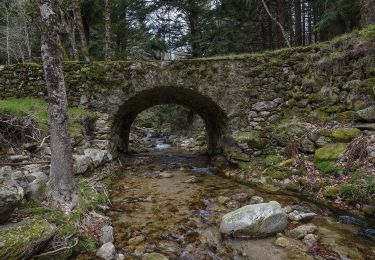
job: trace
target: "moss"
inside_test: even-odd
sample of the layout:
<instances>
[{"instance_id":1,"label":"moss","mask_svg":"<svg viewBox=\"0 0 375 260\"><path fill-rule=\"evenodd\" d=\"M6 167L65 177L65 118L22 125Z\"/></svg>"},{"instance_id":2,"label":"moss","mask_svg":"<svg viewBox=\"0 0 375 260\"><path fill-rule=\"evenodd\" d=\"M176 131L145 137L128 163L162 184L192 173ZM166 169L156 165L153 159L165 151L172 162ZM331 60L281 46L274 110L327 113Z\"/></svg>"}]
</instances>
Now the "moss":
<instances>
[{"instance_id":1,"label":"moss","mask_svg":"<svg viewBox=\"0 0 375 260\"><path fill-rule=\"evenodd\" d=\"M314 165L315 163L316 168L321 172L319 173L327 174L336 175L340 173L342 169L341 168L336 166L336 165L333 161L327 160L322 160L324 161L319 160L315 160Z\"/></svg>"},{"instance_id":2,"label":"moss","mask_svg":"<svg viewBox=\"0 0 375 260\"><path fill-rule=\"evenodd\" d=\"M369 95L374 99L375 99L375 75L371 75L372 77L367 79L363 81L365 89L365 93ZM375 68L372 68L373 74L375 74Z\"/></svg>"},{"instance_id":3,"label":"moss","mask_svg":"<svg viewBox=\"0 0 375 260\"><path fill-rule=\"evenodd\" d=\"M339 113L338 113L332 118L336 121L337 121L341 123L350 123L355 122L359 120L359 118L358 114L354 111L347 111Z\"/></svg>"},{"instance_id":4,"label":"moss","mask_svg":"<svg viewBox=\"0 0 375 260\"><path fill-rule=\"evenodd\" d=\"M293 159L290 159L283 161L278 164L278 168L279 167L285 168L291 166L295 164L295 160Z\"/></svg>"},{"instance_id":5,"label":"moss","mask_svg":"<svg viewBox=\"0 0 375 260\"><path fill-rule=\"evenodd\" d=\"M366 192L365 194L362 190L356 188L355 185L351 184L344 184L340 186L340 195L344 200L348 202L353 203L363 200L366 196Z\"/></svg>"},{"instance_id":6,"label":"moss","mask_svg":"<svg viewBox=\"0 0 375 260\"><path fill-rule=\"evenodd\" d=\"M249 147L256 148L264 148L264 147L266 144L266 140L262 137L262 133L260 131L254 130L251 130L247 131L243 131L235 133L233 137L239 143L247 143Z\"/></svg>"},{"instance_id":7,"label":"moss","mask_svg":"<svg viewBox=\"0 0 375 260\"><path fill-rule=\"evenodd\" d=\"M77 227L75 225L71 224L67 224L65 225L60 227L57 232L57 235L61 237L68 236L73 234L77 232Z\"/></svg>"},{"instance_id":8,"label":"moss","mask_svg":"<svg viewBox=\"0 0 375 260\"><path fill-rule=\"evenodd\" d=\"M331 186L330 187L326 187L323 192L323 196L330 199L335 199L339 191L337 188L338 187Z\"/></svg>"},{"instance_id":9,"label":"moss","mask_svg":"<svg viewBox=\"0 0 375 260\"><path fill-rule=\"evenodd\" d=\"M0 248L0 259L20 259L27 258L31 252L25 252L26 246L29 248L33 248L31 244L37 245L42 242L51 238L55 231L55 227L43 219L28 219L18 224L14 224L9 226L5 226L0 229L0 237L3 244Z\"/></svg>"},{"instance_id":10,"label":"moss","mask_svg":"<svg viewBox=\"0 0 375 260\"><path fill-rule=\"evenodd\" d=\"M265 170L265 174L266 174L272 178L278 180L283 180L290 177L292 175L289 173L276 168L272 168L272 167Z\"/></svg>"},{"instance_id":11,"label":"moss","mask_svg":"<svg viewBox=\"0 0 375 260\"><path fill-rule=\"evenodd\" d=\"M345 150L347 146L347 144L341 143L331 143L333 144L328 144L319 149L318 148L315 152L315 158L319 160L334 160L338 159Z\"/></svg>"},{"instance_id":12,"label":"moss","mask_svg":"<svg viewBox=\"0 0 375 260\"><path fill-rule=\"evenodd\" d=\"M48 131L49 124L48 103L42 99L30 98L12 98L8 99L0 100L0 113L13 115L17 117L28 116L34 118L37 122L39 127L44 131ZM69 129L72 136L75 136L81 133L84 128L82 122L83 119L89 117L94 117L95 113L89 110L80 108L68 108L69 118Z\"/></svg>"},{"instance_id":13,"label":"moss","mask_svg":"<svg viewBox=\"0 0 375 260\"><path fill-rule=\"evenodd\" d=\"M363 29L364 30L359 31L361 32L359 33L362 38L369 41L374 41L375 39L375 26L374 24L369 26L368 27Z\"/></svg>"},{"instance_id":14,"label":"moss","mask_svg":"<svg viewBox=\"0 0 375 260\"><path fill-rule=\"evenodd\" d=\"M296 192L300 190L300 188L298 184L290 182L290 183L287 184L285 188L288 190Z\"/></svg>"},{"instance_id":15,"label":"moss","mask_svg":"<svg viewBox=\"0 0 375 260\"><path fill-rule=\"evenodd\" d=\"M349 142L360 135L361 135L361 130L360 130L356 128L337 128L339 129L335 129L331 134L331 138L332 137L338 141L347 142Z\"/></svg>"},{"instance_id":16,"label":"moss","mask_svg":"<svg viewBox=\"0 0 375 260\"><path fill-rule=\"evenodd\" d=\"M243 161L239 161L241 162L238 162L238 167L241 169L247 170L252 169L252 166L248 163Z\"/></svg>"},{"instance_id":17,"label":"moss","mask_svg":"<svg viewBox=\"0 0 375 260\"><path fill-rule=\"evenodd\" d=\"M265 166L267 166L267 167L276 165L282 162L283 161L283 157L281 155L277 154L275 155L267 155L267 156L262 158L262 160Z\"/></svg>"},{"instance_id":18,"label":"moss","mask_svg":"<svg viewBox=\"0 0 375 260\"><path fill-rule=\"evenodd\" d=\"M319 134L322 136L326 137L330 137L332 132L332 131L326 128L322 128L319 130Z\"/></svg>"}]
</instances>

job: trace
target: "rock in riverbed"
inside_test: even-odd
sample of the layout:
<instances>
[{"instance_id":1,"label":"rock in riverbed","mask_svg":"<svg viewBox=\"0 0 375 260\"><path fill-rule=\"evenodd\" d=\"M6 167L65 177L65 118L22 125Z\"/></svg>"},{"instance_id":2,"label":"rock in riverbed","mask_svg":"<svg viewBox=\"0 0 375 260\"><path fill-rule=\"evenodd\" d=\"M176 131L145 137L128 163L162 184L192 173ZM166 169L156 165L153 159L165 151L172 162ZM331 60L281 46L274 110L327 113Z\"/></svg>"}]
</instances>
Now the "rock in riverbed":
<instances>
[{"instance_id":1,"label":"rock in riverbed","mask_svg":"<svg viewBox=\"0 0 375 260\"><path fill-rule=\"evenodd\" d=\"M45 220L39 219L28 219L16 224L11 224L0 227L0 259L28 259L35 253L40 250L45 243L52 238L55 233L56 228Z\"/></svg>"},{"instance_id":2,"label":"rock in riverbed","mask_svg":"<svg viewBox=\"0 0 375 260\"><path fill-rule=\"evenodd\" d=\"M112 260L116 258L116 250L114 244L110 242L103 244L98 250L96 254L96 256L100 258L101 259L108 260Z\"/></svg>"},{"instance_id":3,"label":"rock in riverbed","mask_svg":"<svg viewBox=\"0 0 375 260\"><path fill-rule=\"evenodd\" d=\"M223 216L220 228L220 232L225 235L231 235L235 237L249 237L253 238L264 237L274 234L283 230L286 228L288 218L285 212L277 205L269 203L259 203L261 204L250 205L242 207Z\"/></svg>"},{"instance_id":4,"label":"rock in riverbed","mask_svg":"<svg viewBox=\"0 0 375 260\"><path fill-rule=\"evenodd\" d=\"M11 179L6 178L10 176L5 177L4 175L0 175L0 223L3 223L8 220L9 216L22 200L24 195L24 191L23 191L22 187L19 186L17 182Z\"/></svg>"}]
</instances>

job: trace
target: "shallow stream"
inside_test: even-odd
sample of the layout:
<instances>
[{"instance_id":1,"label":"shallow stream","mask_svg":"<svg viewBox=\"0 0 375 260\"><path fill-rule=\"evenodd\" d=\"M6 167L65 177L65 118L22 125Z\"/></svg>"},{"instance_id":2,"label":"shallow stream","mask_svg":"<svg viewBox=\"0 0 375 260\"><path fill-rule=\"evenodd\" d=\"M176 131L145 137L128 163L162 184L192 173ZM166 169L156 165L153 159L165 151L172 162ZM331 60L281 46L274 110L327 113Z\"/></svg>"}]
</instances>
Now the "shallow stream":
<instances>
[{"instance_id":1,"label":"shallow stream","mask_svg":"<svg viewBox=\"0 0 375 260\"><path fill-rule=\"evenodd\" d=\"M176 150L168 145L163 146L163 140L157 139L155 149L149 153L141 154L126 159L122 177L111 187L111 198L113 206L107 214L113 221L116 247L123 252L127 259L141 259L144 254L156 252L172 259L283 259L375 259L375 243L372 231L365 223L348 217L332 215L329 210L292 196L266 194L223 177L213 169L209 167L208 158L204 156ZM255 195L263 197L265 202L276 201L280 203L282 207L288 206L303 206L318 214L311 222L317 226L318 246L313 248L306 247L301 240L293 240L291 245L284 247L273 245L277 235L261 239L244 239L222 238L219 232L220 219L222 215L249 203L250 198ZM233 196L240 193L247 193L249 198L241 201L235 200ZM290 223L288 228L292 228L303 223Z\"/></svg>"}]
</instances>

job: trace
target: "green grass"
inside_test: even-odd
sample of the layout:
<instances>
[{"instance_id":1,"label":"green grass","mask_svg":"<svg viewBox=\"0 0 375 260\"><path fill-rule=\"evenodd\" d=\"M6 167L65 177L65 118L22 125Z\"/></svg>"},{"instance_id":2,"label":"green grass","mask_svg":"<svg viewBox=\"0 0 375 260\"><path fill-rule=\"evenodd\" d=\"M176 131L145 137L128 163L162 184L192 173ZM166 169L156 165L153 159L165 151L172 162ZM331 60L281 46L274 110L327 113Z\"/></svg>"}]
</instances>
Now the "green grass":
<instances>
[{"instance_id":1,"label":"green grass","mask_svg":"<svg viewBox=\"0 0 375 260\"><path fill-rule=\"evenodd\" d=\"M30 98L9 98L11 99L0 100L0 114L8 114L16 117L29 116L35 119L38 123L39 128L45 131L48 131L49 120L48 107L48 103L42 99ZM95 114L91 111L86 109L78 108L68 108L69 118L69 130L72 136L79 135L84 129L82 122L83 118L89 117L93 117Z\"/></svg>"},{"instance_id":2,"label":"green grass","mask_svg":"<svg viewBox=\"0 0 375 260\"><path fill-rule=\"evenodd\" d=\"M329 175L337 175L343 170L339 167L337 167L334 161L326 160L315 160L315 162L314 162L316 167L320 172L321 173Z\"/></svg>"},{"instance_id":3,"label":"green grass","mask_svg":"<svg viewBox=\"0 0 375 260\"><path fill-rule=\"evenodd\" d=\"M364 39L369 40L375 40L375 24L373 25L371 25L361 31L360 30L360 34Z\"/></svg>"}]
</instances>

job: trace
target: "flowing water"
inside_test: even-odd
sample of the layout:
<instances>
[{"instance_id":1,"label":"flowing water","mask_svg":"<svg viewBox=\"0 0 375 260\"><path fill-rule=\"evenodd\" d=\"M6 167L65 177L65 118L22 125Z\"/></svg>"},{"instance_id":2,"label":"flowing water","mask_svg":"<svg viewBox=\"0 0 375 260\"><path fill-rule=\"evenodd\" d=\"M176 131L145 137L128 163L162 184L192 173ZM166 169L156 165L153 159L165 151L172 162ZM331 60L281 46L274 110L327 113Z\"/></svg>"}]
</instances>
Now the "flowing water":
<instances>
[{"instance_id":1,"label":"flowing water","mask_svg":"<svg viewBox=\"0 0 375 260\"><path fill-rule=\"evenodd\" d=\"M332 215L329 210L291 196L266 194L218 175L209 165L207 157L177 150L168 146L163 146L163 139L156 139L156 148L152 152L126 158L122 177L113 186L111 190L111 198L113 206L107 214L113 221L116 247L123 252L127 259L141 259L145 253L157 252L172 259L320 259L375 259L375 247L373 230L365 223L349 217ZM277 236L261 239L244 239L222 238L219 232L220 219L222 215L249 203L249 199L241 202L231 199L225 203L219 203L221 196L229 197L241 193L246 193L250 196L255 195L263 197L265 201L278 201L283 207L289 205L297 205L307 207L319 215L312 221L318 228L316 233L319 237L319 247L312 249L307 254L308 248L299 240L293 241L293 245L283 248L273 244Z\"/></svg>"}]
</instances>

